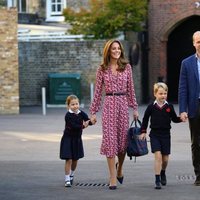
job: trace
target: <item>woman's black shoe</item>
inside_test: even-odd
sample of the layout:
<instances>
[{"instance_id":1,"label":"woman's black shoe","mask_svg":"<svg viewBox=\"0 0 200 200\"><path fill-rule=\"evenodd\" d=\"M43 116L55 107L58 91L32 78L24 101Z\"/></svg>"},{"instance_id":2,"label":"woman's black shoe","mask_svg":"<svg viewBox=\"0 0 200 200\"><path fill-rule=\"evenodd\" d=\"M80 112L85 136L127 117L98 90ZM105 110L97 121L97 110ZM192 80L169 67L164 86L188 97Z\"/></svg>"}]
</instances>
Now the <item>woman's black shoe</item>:
<instances>
[{"instance_id":1,"label":"woman's black shoe","mask_svg":"<svg viewBox=\"0 0 200 200\"><path fill-rule=\"evenodd\" d=\"M117 177L118 182L121 184L123 183L124 176L120 177ZM116 164L116 170L117 172L118 165L118 161Z\"/></svg>"},{"instance_id":2,"label":"woman's black shoe","mask_svg":"<svg viewBox=\"0 0 200 200\"><path fill-rule=\"evenodd\" d=\"M123 183L124 176L120 177L117 177L118 182L121 184Z\"/></svg>"},{"instance_id":3,"label":"woman's black shoe","mask_svg":"<svg viewBox=\"0 0 200 200\"><path fill-rule=\"evenodd\" d=\"M111 186L110 184L109 189L112 190L116 190L117 188L117 186L113 185Z\"/></svg>"}]
</instances>

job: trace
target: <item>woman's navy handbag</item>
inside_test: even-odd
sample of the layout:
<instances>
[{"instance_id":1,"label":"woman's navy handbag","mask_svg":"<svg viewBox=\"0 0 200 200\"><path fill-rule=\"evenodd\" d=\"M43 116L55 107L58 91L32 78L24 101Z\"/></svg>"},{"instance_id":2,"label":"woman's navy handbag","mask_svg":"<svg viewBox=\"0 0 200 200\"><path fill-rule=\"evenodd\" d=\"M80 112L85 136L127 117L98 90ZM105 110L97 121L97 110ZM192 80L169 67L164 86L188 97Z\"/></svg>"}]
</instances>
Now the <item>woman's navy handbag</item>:
<instances>
[{"instance_id":1,"label":"woman's navy handbag","mask_svg":"<svg viewBox=\"0 0 200 200\"><path fill-rule=\"evenodd\" d=\"M148 154L148 149L147 142L146 138L142 140L138 138L141 133L141 121L139 119L135 121L132 121L130 128L128 130L128 141L127 152L127 156L131 158L129 159L132 160L133 155L135 158L141 156ZM134 122L135 126L132 126Z\"/></svg>"}]
</instances>

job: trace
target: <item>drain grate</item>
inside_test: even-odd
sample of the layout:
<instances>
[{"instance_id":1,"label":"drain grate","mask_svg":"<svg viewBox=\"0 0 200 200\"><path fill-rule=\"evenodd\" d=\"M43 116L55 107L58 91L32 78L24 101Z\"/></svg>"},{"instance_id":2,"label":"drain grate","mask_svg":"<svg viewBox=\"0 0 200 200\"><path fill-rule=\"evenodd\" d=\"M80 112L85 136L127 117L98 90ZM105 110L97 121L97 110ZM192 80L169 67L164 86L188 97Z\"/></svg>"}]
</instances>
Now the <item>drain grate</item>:
<instances>
[{"instance_id":1,"label":"drain grate","mask_svg":"<svg viewBox=\"0 0 200 200\"><path fill-rule=\"evenodd\" d=\"M195 176L193 175L176 175L176 179L180 181L185 181L194 180L195 178Z\"/></svg>"},{"instance_id":2,"label":"drain grate","mask_svg":"<svg viewBox=\"0 0 200 200\"><path fill-rule=\"evenodd\" d=\"M106 183L105 183L76 183L75 186L86 187L106 187L110 185Z\"/></svg>"}]
</instances>

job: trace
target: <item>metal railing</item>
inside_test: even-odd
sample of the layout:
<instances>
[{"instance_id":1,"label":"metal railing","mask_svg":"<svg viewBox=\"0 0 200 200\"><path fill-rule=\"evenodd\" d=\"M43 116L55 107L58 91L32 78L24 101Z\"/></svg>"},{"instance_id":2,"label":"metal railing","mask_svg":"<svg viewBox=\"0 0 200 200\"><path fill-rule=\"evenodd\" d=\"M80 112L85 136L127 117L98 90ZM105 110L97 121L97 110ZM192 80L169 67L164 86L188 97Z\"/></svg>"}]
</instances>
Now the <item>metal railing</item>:
<instances>
[{"instance_id":1,"label":"metal railing","mask_svg":"<svg viewBox=\"0 0 200 200\"><path fill-rule=\"evenodd\" d=\"M18 40L21 41L73 41L80 40L80 41L84 40L84 35L66 35L65 32L49 32L37 34L29 34L30 30L26 29L28 30L18 31Z\"/></svg>"}]
</instances>

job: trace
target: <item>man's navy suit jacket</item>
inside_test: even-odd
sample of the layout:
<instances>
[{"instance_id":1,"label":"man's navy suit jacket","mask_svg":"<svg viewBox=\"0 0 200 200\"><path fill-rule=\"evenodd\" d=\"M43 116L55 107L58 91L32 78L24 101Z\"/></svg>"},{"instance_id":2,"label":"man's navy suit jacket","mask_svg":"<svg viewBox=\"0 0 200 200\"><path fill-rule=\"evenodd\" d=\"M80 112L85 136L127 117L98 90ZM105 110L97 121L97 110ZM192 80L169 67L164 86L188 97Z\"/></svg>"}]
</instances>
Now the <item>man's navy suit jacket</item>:
<instances>
[{"instance_id":1,"label":"man's navy suit jacket","mask_svg":"<svg viewBox=\"0 0 200 200\"><path fill-rule=\"evenodd\" d=\"M187 112L189 118L192 118L196 116L198 109L199 100L200 88L199 77L197 63L197 59L196 54L193 55L187 58L182 61L180 74L179 83L179 90L178 94L179 104L179 111L180 113L185 112Z\"/></svg>"}]
</instances>

